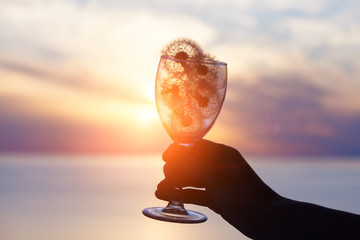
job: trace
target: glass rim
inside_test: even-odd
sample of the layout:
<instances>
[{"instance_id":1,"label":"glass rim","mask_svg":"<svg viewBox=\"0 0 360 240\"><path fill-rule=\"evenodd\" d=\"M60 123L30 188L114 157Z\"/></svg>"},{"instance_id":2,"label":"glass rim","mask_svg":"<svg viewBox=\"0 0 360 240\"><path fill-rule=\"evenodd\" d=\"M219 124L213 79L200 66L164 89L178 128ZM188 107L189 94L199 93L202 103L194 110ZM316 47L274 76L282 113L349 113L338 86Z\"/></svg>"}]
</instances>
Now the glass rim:
<instances>
[{"instance_id":1,"label":"glass rim","mask_svg":"<svg viewBox=\"0 0 360 240\"><path fill-rule=\"evenodd\" d=\"M188 59L189 60L178 59L172 56L168 55L162 55L161 58L162 58L174 61L188 63L195 63L211 65L222 66L227 66L227 63L220 61L208 59L209 60L202 60L200 61Z\"/></svg>"}]
</instances>

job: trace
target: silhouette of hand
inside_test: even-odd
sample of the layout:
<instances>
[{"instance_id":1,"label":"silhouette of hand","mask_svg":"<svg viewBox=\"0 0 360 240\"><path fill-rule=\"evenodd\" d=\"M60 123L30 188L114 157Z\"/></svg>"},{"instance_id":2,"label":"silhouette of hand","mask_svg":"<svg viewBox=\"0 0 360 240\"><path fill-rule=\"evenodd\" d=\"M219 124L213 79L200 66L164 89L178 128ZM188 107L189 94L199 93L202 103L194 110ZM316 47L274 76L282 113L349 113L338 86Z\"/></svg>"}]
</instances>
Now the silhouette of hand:
<instances>
[{"instance_id":1,"label":"silhouette of hand","mask_svg":"<svg viewBox=\"0 0 360 240\"><path fill-rule=\"evenodd\" d=\"M244 234L253 239L360 239L360 215L332 209L309 203L293 200L280 196L265 184L252 169L237 150L231 147L200 139L192 148L182 146L178 144L173 144L163 153L165 179L159 183L155 194L159 199L170 200L174 185L180 185L184 187L194 187L183 189L183 199L185 203L189 203L206 206L219 214L227 221Z\"/></svg>"},{"instance_id":2,"label":"silhouette of hand","mask_svg":"<svg viewBox=\"0 0 360 240\"><path fill-rule=\"evenodd\" d=\"M227 221L246 235L251 237L255 230L259 236L259 229L263 229L265 224L270 216L268 205L279 196L262 181L252 169L237 150L228 146L219 144L205 140L200 140L191 148L174 143L163 153L163 159L166 163L164 166L165 179L159 183L155 194L159 199L166 200L170 200L174 182L184 187L194 187L203 189L191 189L187 188L183 189L183 202L190 203L208 207L219 214Z\"/></svg>"}]
</instances>

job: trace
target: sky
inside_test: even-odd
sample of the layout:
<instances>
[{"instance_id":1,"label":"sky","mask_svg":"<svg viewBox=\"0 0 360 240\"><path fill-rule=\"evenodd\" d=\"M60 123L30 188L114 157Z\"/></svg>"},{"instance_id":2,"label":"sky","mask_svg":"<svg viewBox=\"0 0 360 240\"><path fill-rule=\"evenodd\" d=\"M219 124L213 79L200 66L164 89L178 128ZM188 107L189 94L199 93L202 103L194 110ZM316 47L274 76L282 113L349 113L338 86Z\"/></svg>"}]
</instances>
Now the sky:
<instances>
[{"instance_id":1,"label":"sky","mask_svg":"<svg viewBox=\"0 0 360 240\"><path fill-rule=\"evenodd\" d=\"M141 0L125 1L23 0L0 0L0 152L81 153L113 153L132 154L161 152L172 142L163 128L157 115L154 98L155 77L161 49L170 41L179 37L188 37L198 42L205 50L228 64L228 88L224 105L215 125L204 138L232 146L245 155L360 155L360 2L356 0L317 0L313 1L277 0L268 1L250 0L201 0L197 1Z\"/></svg>"}]
</instances>

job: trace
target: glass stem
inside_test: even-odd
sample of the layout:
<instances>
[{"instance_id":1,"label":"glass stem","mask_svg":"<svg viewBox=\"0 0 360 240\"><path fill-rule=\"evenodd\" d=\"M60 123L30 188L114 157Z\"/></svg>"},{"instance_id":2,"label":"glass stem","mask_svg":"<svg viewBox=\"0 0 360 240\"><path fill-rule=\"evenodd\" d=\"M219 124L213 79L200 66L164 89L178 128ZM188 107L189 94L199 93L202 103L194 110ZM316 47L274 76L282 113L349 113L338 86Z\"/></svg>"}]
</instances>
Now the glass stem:
<instances>
[{"instance_id":1,"label":"glass stem","mask_svg":"<svg viewBox=\"0 0 360 240\"><path fill-rule=\"evenodd\" d=\"M172 200L170 200L167 206L163 210L163 212L179 214L184 215L188 215L188 213L184 207L183 201L182 198L182 187L178 187L174 186L172 197Z\"/></svg>"},{"instance_id":2,"label":"glass stem","mask_svg":"<svg viewBox=\"0 0 360 240\"><path fill-rule=\"evenodd\" d=\"M180 186L178 185L175 180L174 184L172 196L172 200L170 200L167 206L163 210L163 212L180 214L184 215L188 215L188 213L184 207L182 193L182 186ZM193 143L186 144L180 143L176 143L178 144L185 147L190 148L195 144Z\"/></svg>"},{"instance_id":3,"label":"glass stem","mask_svg":"<svg viewBox=\"0 0 360 240\"><path fill-rule=\"evenodd\" d=\"M188 215L188 213L184 207L184 205L182 197L182 187L177 187L179 186L174 185L172 196L172 197L168 204L163 210L163 212L170 213L185 215Z\"/></svg>"}]
</instances>

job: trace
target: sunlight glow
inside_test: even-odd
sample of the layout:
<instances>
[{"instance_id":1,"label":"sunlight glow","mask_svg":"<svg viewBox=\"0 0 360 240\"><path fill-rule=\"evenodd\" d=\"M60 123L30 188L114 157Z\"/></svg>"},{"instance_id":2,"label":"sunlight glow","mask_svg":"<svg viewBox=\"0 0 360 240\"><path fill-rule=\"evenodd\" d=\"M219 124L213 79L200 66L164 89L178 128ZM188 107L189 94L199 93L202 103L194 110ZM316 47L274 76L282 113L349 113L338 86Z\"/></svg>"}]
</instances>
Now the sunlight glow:
<instances>
[{"instance_id":1,"label":"sunlight glow","mask_svg":"<svg viewBox=\"0 0 360 240\"><path fill-rule=\"evenodd\" d=\"M158 120L158 118L155 107L139 107L137 111L137 123L138 121L141 125L145 125L149 127L151 124Z\"/></svg>"},{"instance_id":2,"label":"sunlight glow","mask_svg":"<svg viewBox=\"0 0 360 240\"><path fill-rule=\"evenodd\" d=\"M150 101L151 103L155 103L155 77L152 81L148 81L146 84L144 83L142 90L145 99Z\"/></svg>"}]
</instances>

